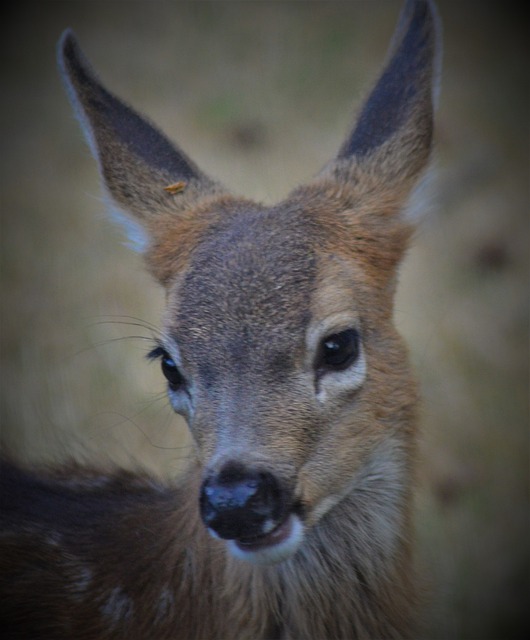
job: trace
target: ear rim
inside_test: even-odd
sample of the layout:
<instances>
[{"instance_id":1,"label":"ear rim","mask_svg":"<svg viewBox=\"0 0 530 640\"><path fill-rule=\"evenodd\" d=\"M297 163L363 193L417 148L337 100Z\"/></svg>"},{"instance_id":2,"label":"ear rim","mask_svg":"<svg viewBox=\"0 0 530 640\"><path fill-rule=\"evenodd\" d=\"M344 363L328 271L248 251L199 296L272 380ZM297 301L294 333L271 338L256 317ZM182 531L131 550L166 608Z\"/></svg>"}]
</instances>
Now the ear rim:
<instances>
[{"instance_id":1,"label":"ear rim","mask_svg":"<svg viewBox=\"0 0 530 640\"><path fill-rule=\"evenodd\" d=\"M68 27L62 33L56 45L56 58L61 82L66 92L69 103L80 126L86 142L90 149L92 156L99 162L97 146L94 138L92 129L87 118L86 113L82 109L69 74L67 68L65 50L70 42L79 49L79 52L86 62L87 66L90 65L78 45L78 40L76 35L72 28Z\"/></svg>"},{"instance_id":2,"label":"ear rim","mask_svg":"<svg viewBox=\"0 0 530 640\"><path fill-rule=\"evenodd\" d=\"M388 63L401 43L411 19L413 10L416 4L426 4L433 24L433 47L431 92L432 98L433 112L436 113L439 103L441 88L441 82L443 55L443 25L438 8L434 0L406 0L399 15L397 24L388 47L387 55L383 66L386 67Z\"/></svg>"}]
</instances>

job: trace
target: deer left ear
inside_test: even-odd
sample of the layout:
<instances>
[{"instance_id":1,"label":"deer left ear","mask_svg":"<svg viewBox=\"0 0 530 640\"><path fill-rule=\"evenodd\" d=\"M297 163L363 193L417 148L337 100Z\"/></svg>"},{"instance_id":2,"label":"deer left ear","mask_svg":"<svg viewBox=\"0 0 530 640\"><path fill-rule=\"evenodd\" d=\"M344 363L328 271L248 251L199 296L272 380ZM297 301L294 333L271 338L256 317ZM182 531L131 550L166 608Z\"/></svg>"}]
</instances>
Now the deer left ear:
<instances>
[{"instance_id":1,"label":"deer left ear","mask_svg":"<svg viewBox=\"0 0 530 640\"><path fill-rule=\"evenodd\" d=\"M342 182L350 182L356 179L358 172L372 177L387 187L392 187L409 191L428 162L432 143L434 106L437 99L441 57L440 24L434 3L429 0L408 0L403 9L392 40L386 66L361 110L355 126L333 161L327 165L321 175Z\"/></svg>"},{"instance_id":2,"label":"deer left ear","mask_svg":"<svg viewBox=\"0 0 530 640\"><path fill-rule=\"evenodd\" d=\"M126 228L131 242L138 250L145 251L150 244L154 229L159 227L160 216L180 218L202 198L226 193L225 189L205 175L186 155L149 121L109 91L100 81L82 52L73 33L68 29L60 40L58 48L58 60L61 73L69 98L80 121L93 154L98 161L103 182L115 206L112 213Z\"/></svg>"}]
</instances>

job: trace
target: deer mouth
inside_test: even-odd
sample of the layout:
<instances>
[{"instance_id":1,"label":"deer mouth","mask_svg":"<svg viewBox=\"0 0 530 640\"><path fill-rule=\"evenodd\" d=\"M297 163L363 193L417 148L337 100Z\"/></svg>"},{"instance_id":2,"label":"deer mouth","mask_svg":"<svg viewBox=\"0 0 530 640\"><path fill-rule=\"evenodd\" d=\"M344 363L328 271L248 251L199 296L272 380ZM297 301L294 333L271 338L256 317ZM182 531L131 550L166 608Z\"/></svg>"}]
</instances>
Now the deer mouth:
<instances>
[{"instance_id":1,"label":"deer mouth","mask_svg":"<svg viewBox=\"0 0 530 640\"><path fill-rule=\"evenodd\" d=\"M275 564L284 560L293 555L299 547L303 538L303 524L298 516L291 513L280 523L266 533L250 537L227 541L232 554L241 559L249 561L255 564Z\"/></svg>"},{"instance_id":2,"label":"deer mouth","mask_svg":"<svg viewBox=\"0 0 530 640\"><path fill-rule=\"evenodd\" d=\"M286 519L267 533L246 538L242 538L234 541L237 546L246 551L254 551L284 542L292 534L293 524L293 518L289 515Z\"/></svg>"}]
</instances>

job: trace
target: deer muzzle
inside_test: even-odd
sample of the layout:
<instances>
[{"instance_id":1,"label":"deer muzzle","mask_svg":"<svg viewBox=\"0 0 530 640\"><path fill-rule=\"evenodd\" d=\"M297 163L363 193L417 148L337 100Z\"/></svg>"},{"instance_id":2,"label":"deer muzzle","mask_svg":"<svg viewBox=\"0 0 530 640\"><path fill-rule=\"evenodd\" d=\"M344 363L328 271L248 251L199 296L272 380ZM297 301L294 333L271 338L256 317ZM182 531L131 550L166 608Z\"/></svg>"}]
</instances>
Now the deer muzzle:
<instances>
[{"instance_id":1,"label":"deer muzzle","mask_svg":"<svg viewBox=\"0 0 530 640\"><path fill-rule=\"evenodd\" d=\"M200 501L201 516L205 525L214 536L231 542L231 548L238 556L250 559L275 548L277 552L289 542L301 525L293 512L290 492L284 488L280 480L270 472L248 468L236 463L229 463L222 468L220 472L207 476L201 488Z\"/></svg>"}]
</instances>

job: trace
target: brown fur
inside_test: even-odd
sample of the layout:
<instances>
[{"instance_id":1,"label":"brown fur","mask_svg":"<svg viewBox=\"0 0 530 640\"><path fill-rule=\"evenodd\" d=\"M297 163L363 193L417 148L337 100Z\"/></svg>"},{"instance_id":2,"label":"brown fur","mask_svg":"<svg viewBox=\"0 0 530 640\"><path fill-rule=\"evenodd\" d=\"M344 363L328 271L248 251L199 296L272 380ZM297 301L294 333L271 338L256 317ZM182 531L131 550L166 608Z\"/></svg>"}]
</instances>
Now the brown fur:
<instances>
[{"instance_id":1,"label":"brown fur","mask_svg":"<svg viewBox=\"0 0 530 640\"><path fill-rule=\"evenodd\" d=\"M412 502L416 448L416 389L408 367L406 350L393 325L393 303L398 267L414 228L403 212L411 191L429 157L431 147L433 59L436 53L436 20L432 3L419 0L406 3L386 68L338 156L309 185L298 188L282 203L268 208L234 196L208 178L150 124L102 88L70 33L62 37L60 63L72 101L86 127L110 196L135 219L148 241L144 249L148 268L167 290L162 346L178 364L189 387L169 394L175 407L187 417L196 445L196 460L174 485L163 485L140 473L72 468L57 471L21 470L5 462L2 473L4 526L0 559L2 582L0 625L9 638L149 639L365 639L410 637L416 629L418 597L413 556ZM236 462L274 475L304 525L304 539L294 553L277 564L253 565L229 554L225 541L210 538L200 516L198 500L203 480ZM346 372L315 373L315 357L325 336L354 328L362 338L362 351ZM181 183L185 188L171 191L167 186Z\"/></svg>"}]
</instances>

